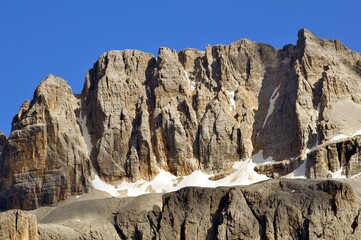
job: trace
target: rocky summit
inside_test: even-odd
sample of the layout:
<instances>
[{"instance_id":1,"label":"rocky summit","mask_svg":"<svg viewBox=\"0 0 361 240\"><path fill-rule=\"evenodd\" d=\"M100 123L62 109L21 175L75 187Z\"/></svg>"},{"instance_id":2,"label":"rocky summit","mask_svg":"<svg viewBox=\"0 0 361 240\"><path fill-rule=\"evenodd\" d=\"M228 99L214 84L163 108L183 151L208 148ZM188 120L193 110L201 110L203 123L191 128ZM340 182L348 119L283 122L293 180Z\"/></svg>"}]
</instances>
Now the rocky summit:
<instances>
[{"instance_id":1,"label":"rocky summit","mask_svg":"<svg viewBox=\"0 0 361 240\"><path fill-rule=\"evenodd\" d=\"M320 38L303 28L299 33L296 45L287 45L280 49L245 39L226 45L207 46L205 50L185 49L178 52L167 48L159 48L158 56L134 50L112 51L104 53L87 73L81 94L74 94L65 80L50 74L35 90L33 99L25 101L12 122L12 129L8 138L0 131L0 208L4 210L14 209L33 210L32 213L11 210L0 214L0 239L14 232L18 238L41 239L321 239L356 239L361 237L358 225L361 206L357 187L361 164L361 54L350 50L339 41ZM272 178L276 179L244 187L234 185L251 183ZM199 186L203 188L182 188L188 186ZM304 180L278 178L309 178ZM112 199L104 191L113 194ZM23 223L18 227L19 217ZM169 186L163 186L170 179ZM133 198L143 193L149 194Z\"/></svg>"}]
</instances>

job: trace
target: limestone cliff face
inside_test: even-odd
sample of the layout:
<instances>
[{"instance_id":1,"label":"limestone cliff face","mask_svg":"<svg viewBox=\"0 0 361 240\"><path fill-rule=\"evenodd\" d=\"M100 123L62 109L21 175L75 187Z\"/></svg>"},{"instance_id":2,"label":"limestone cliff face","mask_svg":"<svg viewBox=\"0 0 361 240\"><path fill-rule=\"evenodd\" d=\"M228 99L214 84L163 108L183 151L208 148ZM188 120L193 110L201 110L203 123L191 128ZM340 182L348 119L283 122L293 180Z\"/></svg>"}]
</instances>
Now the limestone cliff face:
<instances>
[{"instance_id":1,"label":"limestone cliff face","mask_svg":"<svg viewBox=\"0 0 361 240\"><path fill-rule=\"evenodd\" d=\"M226 46L207 46L205 51L186 49L178 52L165 48L161 48L157 59L150 55L136 51L114 51L104 54L89 73L83 94L83 100L94 146L92 160L97 167L101 176L106 179L120 179L126 177L133 179L144 178L152 178L157 172L158 167L177 175L184 175L196 170L200 170L217 173L229 168L232 162L247 158L261 150L265 156L271 156L276 160L290 161L280 172L282 176L301 164L308 150L340 133L350 134L361 128L361 120L356 116L348 116L347 111L360 111L358 83L361 79L360 72L360 55L349 50L339 42L321 39L306 30L300 30L297 46L288 45L279 51L266 44L254 43L248 40L241 40ZM338 119L337 114L343 114L344 120ZM352 127L346 124L352 120Z\"/></svg>"},{"instance_id":2,"label":"limestone cliff face","mask_svg":"<svg viewBox=\"0 0 361 240\"><path fill-rule=\"evenodd\" d=\"M155 63L153 56L139 51L132 51L113 51L103 54L87 75L82 96L82 104L83 108L81 114L86 116L88 129L92 137L92 143L94 146L91 150L91 157L99 175L108 180L127 178L128 177L134 179L143 177L150 178L157 172L150 133L147 91L145 84L149 78L151 69Z\"/></svg>"},{"instance_id":3,"label":"limestone cliff face","mask_svg":"<svg viewBox=\"0 0 361 240\"><path fill-rule=\"evenodd\" d=\"M179 176L189 174L195 170L226 174L233 162L243 160L262 150L265 157L272 156L278 163L258 166L257 171L274 177L287 174L299 166L308 157L307 169L309 177L325 177L329 171L334 172L344 166L348 175L358 173L359 165L358 160L349 161L339 156L347 154L348 142L340 143L342 147L334 147L333 142L340 133L351 137L361 129L361 55L351 51L339 42L319 38L307 30L300 30L297 45L288 45L281 49L276 49L266 44L256 43L244 39L227 45L207 46L205 51L186 49L179 52L161 47L157 58L147 53L129 50L105 52L89 71L81 95L75 96L64 81L52 76L40 84L32 101L25 102L14 119L12 132L7 140L0 136L0 162L2 177L0 183L2 206L33 208L88 191L93 168L105 181L152 179L162 169ZM336 149L339 154L337 159L330 149ZM352 146L358 146L357 138L352 141Z\"/></svg>"},{"instance_id":4,"label":"limestone cliff face","mask_svg":"<svg viewBox=\"0 0 361 240\"><path fill-rule=\"evenodd\" d=\"M264 136L265 129L273 128L270 115L266 120L268 100L285 77L279 67L279 59L289 61L290 55L288 48L284 50L285 54L280 57L275 49L268 45L255 43L244 39L227 46L207 47L205 52L191 49L187 49L178 53L166 48L161 48L157 59L148 54L135 51L110 52L103 55L88 74L82 97L94 146L91 157L102 177L106 179L117 179L128 177L134 180L141 177L150 178L156 174L158 167L177 175L186 175L197 169L211 172L221 172L234 162L252 156L254 142L260 142L255 135L254 125L258 128L265 125L261 136ZM280 157L298 151L291 146L289 152L278 150ZM292 129L283 130L280 126L279 131L293 133ZM258 143L259 149L267 143Z\"/></svg>"},{"instance_id":5,"label":"limestone cliff face","mask_svg":"<svg viewBox=\"0 0 361 240\"><path fill-rule=\"evenodd\" d=\"M299 54L296 65L296 72L299 78L298 100L296 105L301 127L301 138L304 145L310 148L322 142L331 140L335 135L342 134L350 135L361 128L360 119L357 114L360 110L360 87L361 73L360 68L361 58L360 54L351 51L338 41L332 41L318 38L306 30L299 32L299 39L297 47Z\"/></svg>"},{"instance_id":6,"label":"limestone cliff face","mask_svg":"<svg viewBox=\"0 0 361 240\"><path fill-rule=\"evenodd\" d=\"M75 194L85 193L89 187L90 173L90 163L86 155L86 148L75 114L79 107L78 102L71 90L64 80L50 75L46 80L42 82L36 90L32 102L26 101L21 108L18 114L13 118L12 131L6 143L1 164L1 171L3 178L1 186L2 207L20 208L25 209L35 208L45 204L51 204Z\"/></svg>"}]
</instances>

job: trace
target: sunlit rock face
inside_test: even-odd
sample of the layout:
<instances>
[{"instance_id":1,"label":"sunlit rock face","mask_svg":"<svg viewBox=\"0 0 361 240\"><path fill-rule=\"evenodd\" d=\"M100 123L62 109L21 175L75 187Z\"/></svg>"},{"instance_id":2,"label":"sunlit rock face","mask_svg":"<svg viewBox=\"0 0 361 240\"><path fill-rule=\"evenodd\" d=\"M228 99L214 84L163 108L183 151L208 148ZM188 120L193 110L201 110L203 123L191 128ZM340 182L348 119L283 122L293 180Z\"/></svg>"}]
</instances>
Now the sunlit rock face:
<instances>
[{"instance_id":1,"label":"sunlit rock face","mask_svg":"<svg viewBox=\"0 0 361 240\"><path fill-rule=\"evenodd\" d=\"M218 179L234 173L233 166L235 162L243 161L261 152L264 158L270 157L276 162L259 165L254 169L260 174L277 177L292 173L302 165L305 169L303 175L314 178L325 177L341 169L345 175L350 176L359 172L358 151L349 151L347 140L361 133L361 84L361 58L359 53L352 52L339 42L319 38L307 30L299 30L297 45L287 45L281 49L243 39L228 45L207 46L205 51L186 49L178 52L167 48L160 48L157 57L137 50L111 51L103 54L87 74L83 90L80 95L74 95L64 80L51 75L39 85L32 101L25 102L14 119L12 131L8 139L0 136L0 164L1 168L0 195L2 207L34 208L59 201L72 195L85 193L91 186L90 180L95 176L109 183L121 181L153 180L162 170L177 176L184 176L199 170ZM340 141L341 154L335 155L332 149L339 148L332 145L335 140ZM351 145L357 148L359 140L356 136Z\"/></svg>"},{"instance_id":2,"label":"sunlit rock face","mask_svg":"<svg viewBox=\"0 0 361 240\"><path fill-rule=\"evenodd\" d=\"M6 239L21 240L25 239L32 240L38 240L39 238L37 226L37 222L36 217L28 212L23 211L19 210L10 210L0 214L0 235L1 239Z\"/></svg>"},{"instance_id":3,"label":"sunlit rock face","mask_svg":"<svg viewBox=\"0 0 361 240\"><path fill-rule=\"evenodd\" d=\"M242 40L223 46L207 46L205 51L186 49L179 52L161 47L157 58L138 51L112 51L103 55L89 72L82 97L94 148L91 157L101 177L110 180L128 178L135 180L140 178L151 179L158 173L158 167L177 175L186 175L196 170L214 173L221 173L230 168L233 162L243 160L262 150L265 157L272 156L275 161L289 161L285 164L267 168L277 172L276 176L290 173L301 164L307 153L321 143L331 141L334 136L343 133L350 136L361 127L361 122L357 114L361 110L359 89L360 73L360 55L349 50L339 42L319 38L307 30L300 30L297 45L288 45L278 50L268 45Z\"/></svg>"},{"instance_id":4,"label":"sunlit rock face","mask_svg":"<svg viewBox=\"0 0 361 240\"><path fill-rule=\"evenodd\" d=\"M1 186L2 207L27 209L36 208L40 206L55 203L60 200L64 200L74 194L83 194L90 186L90 172L91 166L86 153L86 148L76 116L79 106L79 101L74 95L65 80L49 75L36 89L33 100L25 102L18 113L14 118L12 124L12 131L6 143L1 164L2 181Z\"/></svg>"}]
</instances>

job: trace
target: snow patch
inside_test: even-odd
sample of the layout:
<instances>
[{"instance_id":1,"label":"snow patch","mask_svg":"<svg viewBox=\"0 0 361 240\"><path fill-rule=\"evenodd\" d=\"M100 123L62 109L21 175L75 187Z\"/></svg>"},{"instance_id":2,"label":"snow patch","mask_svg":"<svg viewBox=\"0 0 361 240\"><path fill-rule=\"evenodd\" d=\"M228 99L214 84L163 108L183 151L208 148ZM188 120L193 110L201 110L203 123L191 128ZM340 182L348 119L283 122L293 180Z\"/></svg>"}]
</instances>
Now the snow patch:
<instances>
[{"instance_id":1,"label":"snow patch","mask_svg":"<svg viewBox=\"0 0 361 240\"><path fill-rule=\"evenodd\" d=\"M275 162L271 156L265 159L263 155L263 150L260 150L258 153L252 156L252 160L253 162L258 164L267 163L271 163Z\"/></svg>"},{"instance_id":2,"label":"snow patch","mask_svg":"<svg viewBox=\"0 0 361 240\"><path fill-rule=\"evenodd\" d=\"M273 112L275 104L275 102L279 96L279 92L278 92L280 85L278 85L273 92L271 97L270 100L268 111L267 115L264 121L262 128L264 128L265 124L266 124L269 117Z\"/></svg>"},{"instance_id":3,"label":"snow patch","mask_svg":"<svg viewBox=\"0 0 361 240\"><path fill-rule=\"evenodd\" d=\"M361 135L361 130L357 130L353 135L352 133L352 137L356 136Z\"/></svg>"},{"instance_id":4,"label":"snow patch","mask_svg":"<svg viewBox=\"0 0 361 240\"><path fill-rule=\"evenodd\" d=\"M261 181L269 179L266 175L260 174L255 171L254 172L254 167L258 164L254 162L252 158L249 159L241 162L238 162L234 163L233 167L236 171L233 173L224 178L217 181L218 182L218 186L228 186L243 185L247 185Z\"/></svg>"},{"instance_id":5,"label":"snow patch","mask_svg":"<svg viewBox=\"0 0 361 240\"><path fill-rule=\"evenodd\" d=\"M94 188L102 191L107 192L111 195L114 196L118 196L119 194L116 188L112 185L107 183L100 179L101 178L97 175L99 174L95 174L95 177L93 181L92 179L92 183Z\"/></svg>"},{"instance_id":6,"label":"snow patch","mask_svg":"<svg viewBox=\"0 0 361 240\"><path fill-rule=\"evenodd\" d=\"M305 159L301 165L296 169L292 172L282 177L285 178L289 178L294 179L299 178L304 179L308 178L306 176L306 169L307 159Z\"/></svg>"},{"instance_id":7,"label":"snow patch","mask_svg":"<svg viewBox=\"0 0 361 240\"><path fill-rule=\"evenodd\" d=\"M235 97L235 93L236 92L227 90L225 91L229 98L229 101L230 105L229 110L231 110L236 106L235 104L234 95Z\"/></svg>"},{"instance_id":8,"label":"snow patch","mask_svg":"<svg viewBox=\"0 0 361 240\"><path fill-rule=\"evenodd\" d=\"M331 141L335 141L347 138L349 136L347 136L343 134L341 134L334 136L331 140Z\"/></svg>"},{"instance_id":9,"label":"snow patch","mask_svg":"<svg viewBox=\"0 0 361 240\"><path fill-rule=\"evenodd\" d=\"M106 192L115 197L136 196L148 193L162 193L175 191L188 186L205 187L213 188L223 186L248 185L257 182L269 179L266 175L260 174L254 171L254 167L259 163L273 162L272 157L264 159L262 151L261 151L245 161L237 162L233 163L233 172L227 176L221 179L215 181L209 179L215 175L211 174L207 174L200 171L194 171L189 176L177 177L166 171L159 169L159 173L152 181L138 180L137 182L131 183L124 180L117 185L113 185L105 182L96 174L94 180L92 180L94 188Z\"/></svg>"},{"instance_id":10,"label":"snow patch","mask_svg":"<svg viewBox=\"0 0 361 240\"><path fill-rule=\"evenodd\" d=\"M340 134L333 137L332 137L331 141L336 141L344 139L350 137L358 136L361 135L361 130L358 130L356 131L352 134L349 136L348 136L344 134Z\"/></svg>"},{"instance_id":11,"label":"snow patch","mask_svg":"<svg viewBox=\"0 0 361 240\"><path fill-rule=\"evenodd\" d=\"M195 82L190 80L189 76L188 75L187 71L184 70L184 72L186 79L189 83L192 91L194 91L196 88Z\"/></svg>"},{"instance_id":12,"label":"snow patch","mask_svg":"<svg viewBox=\"0 0 361 240\"><path fill-rule=\"evenodd\" d=\"M340 169L332 173L330 170L329 172L332 176L332 178L346 178L346 176L344 175L342 175L342 166Z\"/></svg>"},{"instance_id":13,"label":"snow patch","mask_svg":"<svg viewBox=\"0 0 361 240\"><path fill-rule=\"evenodd\" d=\"M319 120L320 107L320 103L318 103L316 110L316 119Z\"/></svg>"}]
</instances>

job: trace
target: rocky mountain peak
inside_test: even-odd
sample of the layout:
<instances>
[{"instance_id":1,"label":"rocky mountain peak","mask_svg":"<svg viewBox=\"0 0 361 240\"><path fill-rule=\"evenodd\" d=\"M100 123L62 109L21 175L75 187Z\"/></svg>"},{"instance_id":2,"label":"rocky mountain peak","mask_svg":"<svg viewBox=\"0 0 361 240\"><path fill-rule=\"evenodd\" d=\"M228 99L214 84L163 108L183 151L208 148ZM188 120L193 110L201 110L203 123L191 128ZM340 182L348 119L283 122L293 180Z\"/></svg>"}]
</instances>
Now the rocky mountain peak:
<instances>
[{"instance_id":1,"label":"rocky mountain peak","mask_svg":"<svg viewBox=\"0 0 361 240\"><path fill-rule=\"evenodd\" d=\"M5 145L1 167L3 179L1 208L11 206L25 209L37 207L45 203L50 204L69 197L73 194L84 193L89 187L90 165L86 153L86 148L75 113L79 107L79 102L64 79L49 75L39 86L35 91L34 98L31 102L25 102L13 122L13 129Z\"/></svg>"},{"instance_id":2,"label":"rocky mountain peak","mask_svg":"<svg viewBox=\"0 0 361 240\"><path fill-rule=\"evenodd\" d=\"M314 40L319 39L318 37L309 30L307 29L303 28L298 31L298 41L301 45L301 43L304 44L307 42L307 44L310 40L312 42Z\"/></svg>"},{"instance_id":3,"label":"rocky mountain peak","mask_svg":"<svg viewBox=\"0 0 361 240\"><path fill-rule=\"evenodd\" d=\"M361 91L358 83L361 79L361 55L350 51L339 42L320 38L303 28L299 33L297 45L288 45L278 50L267 44L257 43L245 39L226 45L207 46L205 50L185 49L178 52L164 47L160 48L157 58L150 54L135 50L111 51L103 54L88 72L81 95L74 95L64 79L50 75L41 83L35 92L33 100L25 102L14 119L12 132L3 147L1 169L3 176L1 183L1 206L6 207L35 208L42 205L55 203L72 195L84 193L92 187L91 181L95 178L108 182L152 180L160 173L167 172L179 178L200 171L217 179L234 173L234 163L254 160L251 156L261 155L263 159L270 158L276 162L256 165L257 172L272 177L284 176L293 172L307 160L308 177L327 176L328 171L335 172L341 169L351 175L358 171L358 150L348 151L348 145L357 149L358 138L350 140L361 128L361 122L358 116L361 111ZM334 141L340 139L340 133L349 138L350 143L334 145ZM149 187L148 192L160 191Z\"/></svg>"},{"instance_id":4,"label":"rocky mountain peak","mask_svg":"<svg viewBox=\"0 0 361 240\"><path fill-rule=\"evenodd\" d=\"M73 95L73 93L70 87L64 79L55 76L50 74L41 82L35 91L35 95L34 98L35 98L43 96L50 97L49 95L61 96L69 94L69 95ZM63 92L58 92L58 91L62 91Z\"/></svg>"}]
</instances>

